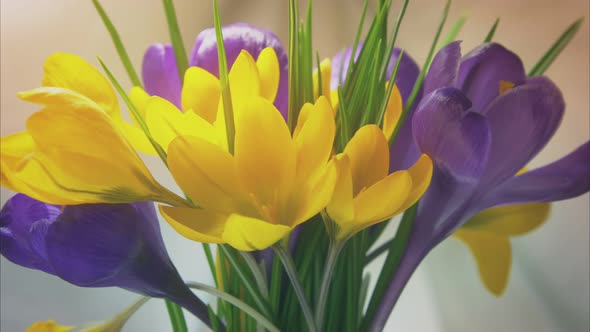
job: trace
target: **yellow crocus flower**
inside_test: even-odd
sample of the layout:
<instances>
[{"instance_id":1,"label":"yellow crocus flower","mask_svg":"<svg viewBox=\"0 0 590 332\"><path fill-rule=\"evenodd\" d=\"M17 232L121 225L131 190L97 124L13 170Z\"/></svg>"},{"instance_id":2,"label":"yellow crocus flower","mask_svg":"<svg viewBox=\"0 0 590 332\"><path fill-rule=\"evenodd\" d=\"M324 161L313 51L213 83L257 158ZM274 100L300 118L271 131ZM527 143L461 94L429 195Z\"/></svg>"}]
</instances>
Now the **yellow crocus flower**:
<instances>
[{"instance_id":1,"label":"yellow crocus flower","mask_svg":"<svg viewBox=\"0 0 590 332\"><path fill-rule=\"evenodd\" d=\"M215 143L227 144L219 78L199 67L189 67L185 73L181 96L182 111L178 109L175 105L164 99L156 96L150 97L141 87L134 87L130 93L130 99L143 117L154 139L167 151L170 142L179 135L197 135ZM280 67L275 51L271 47L263 49L256 60L244 49L238 56L232 66L228 76L232 98L232 104L235 109L253 97L261 97L271 102L275 99L278 90ZM144 140L130 136L130 140L135 147L145 153L156 154L153 148L146 146Z\"/></svg>"},{"instance_id":2,"label":"yellow crocus flower","mask_svg":"<svg viewBox=\"0 0 590 332\"><path fill-rule=\"evenodd\" d=\"M345 240L361 230L377 223L388 219L405 210L416 202L423 194L427 188L431 179L433 168L431 159L426 155L422 155L416 163L409 169L388 174L389 166L389 151L387 139L382 130L377 125L367 125L359 129L348 143L343 152L335 157L339 175L333 198L327 207L327 213L337 226L336 240Z\"/></svg>"},{"instance_id":3,"label":"yellow crocus flower","mask_svg":"<svg viewBox=\"0 0 590 332\"><path fill-rule=\"evenodd\" d=\"M467 245L474 257L477 265L480 277L485 286L492 294L499 296L503 293L507 285L510 271L512 258L510 237L526 234L540 226L550 214L550 203L528 203L522 204L490 208L481 212L472 218L462 227L453 234L457 238Z\"/></svg>"},{"instance_id":4,"label":"yellow crocus flower","mask_svg":"<svg viewBox=\"0 0 590 332\"><path fill-rule=\"evenodd\" d=\"M80 84L80 88L86 95L62 87L45 87L18 94L22 99L44 105L42 110L31 115L27 121L27 131L3 137L1 138L2 185L12 190L20 192L47 203L63 205L72 205L86 203L123 203L147 200L156 200L173 204L180 204L183 200L161 186L154 178L104 110L106 103L98 96L96 100L91 99L93 90L83 91L84 85ZM60 76L63 82L67 82L68 76Z\"/></svg>"},{"instance_id":5,"label":"yellow crocus flower","mask_svg":"<svg viewBox=\"0 0 590 332\"><path fill-rule=\"evenodd\" d=\"M320 212L326 206L332 195L336 180L336 171L330 159L335 133L335 125L332 108L326 98L321 98L314 104L306 104L301 111L295 131L291 134L286 123L279 112L270 101L262 97L254 96L235 105L235 150L233 155L228 152L226 144L216 144L202 137L185 135L175 138L168 147L168 159L170 170L176 181L186 194L200 205L202 209L161 206L160 209L165 218L179 233L192 240L213 243L227 243L238 249L247 251L267 248L286 236L294 227ZM242 84L251 84L245 80Z\"/></svg>"}]
</instances>

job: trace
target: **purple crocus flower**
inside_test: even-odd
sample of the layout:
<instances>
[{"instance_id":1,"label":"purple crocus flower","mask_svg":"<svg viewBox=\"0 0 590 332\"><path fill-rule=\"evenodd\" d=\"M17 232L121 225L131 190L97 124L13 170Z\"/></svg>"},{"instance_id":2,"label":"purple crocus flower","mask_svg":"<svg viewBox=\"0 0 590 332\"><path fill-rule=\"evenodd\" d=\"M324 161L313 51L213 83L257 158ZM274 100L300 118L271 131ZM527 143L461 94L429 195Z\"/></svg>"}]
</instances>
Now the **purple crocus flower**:
<instances>
[{"instance_id":1,"label":"purple crocus flower","mask_svg":"<svg viewBox=\"0 0 590 332\"><path fill-rule=\"evenodd\" d=\"M206 305L195 296L185 285L171 261L167 253L161 236L157 216L152 202L144 202L129 204L91 204L63 207L44 203L22 194L15 194L0 210L0 254L12 262L28 268L40 270L59 277L68 282L81 287L118 287L148 296L166 298L184 307L208 325L210 322Z\"/></svg>"},{"instance_id":2,"label":"purple crocus flower","mask_svg":"<svg viewBox=\"0 0 590 332\"><path fill-rule=\"evenodd\" d=\"M408 244L399 266L371 325L370 331L381 330L412 273L428 253L478 212L494 206L535 202L547 202L568 199L590 191L590 141L584 144L563 158L546 166L516 175L546 144L559 126L565 107L563 98L558 88L546 77L527 77L522 63L518 56L496 43L484 44L461 58L460 43L454 42L441 49L433 61L424 85L425 96L417 107L412 123L413 136L420 150L432 157L435 166L431 185L421 200L412 228Z\"/></svg>"},{"instance_id":3,"label":"purple crocus flower","mask_svg":"<svg viewBox=\"0 0 590 332\"><path fill-rule=\"evenodd\" d=\"M278 37L269 30L259 28L255 26L243 23L235 23L222 28L228 64L230 68L242 50L246 50L256 59L264 48L271 47L276 51L281 71L278 90L274 105L287 119L288 85L288 62L287 55ZM151 95L156 95L166 99L180 107L181 103L181 94L182 84L178 73L172 45L158 43L150 46L144 54L142 70L142 74L146 92ZM218 77L218 60L215 31L214 27L201 31L196 39L189 61L189 66L198 66L210 72Z\"/></svg>"}]
</instances>

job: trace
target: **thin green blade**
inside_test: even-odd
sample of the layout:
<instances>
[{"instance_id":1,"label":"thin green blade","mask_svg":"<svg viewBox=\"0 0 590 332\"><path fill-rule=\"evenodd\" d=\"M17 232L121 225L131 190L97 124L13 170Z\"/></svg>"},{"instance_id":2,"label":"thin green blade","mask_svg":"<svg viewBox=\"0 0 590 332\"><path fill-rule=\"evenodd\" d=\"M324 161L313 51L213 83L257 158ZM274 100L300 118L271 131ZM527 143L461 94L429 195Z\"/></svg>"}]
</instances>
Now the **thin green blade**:
<instances>
[{"instance_id":1,"label":"thin green blade","mask_svg":"<svg viewBox=\"0 0 590 332\"><path fill-rule=\"evenodd\" d=\"M186 52L179 28L174 6L172 0L163 0L163 3L168 25L171 41L173 48L178 70L181 81L183 80L185 71L188 67L188 61Z\"/></svg>"},{"instance_id":2,"label":"thin green blade","mask_svg":"<svg viewBox=\"0 0 590 332\"><path fill-rule=\"evenodd\" d=\"M580 18L571 24L549 49L541 58L529 72L529 76L536 76L543 75L544 73L562 51L566 47L576 34L583 22L583 18Z\"/></svg>"},{"instance_id":3,"label":"thin green blade","mask_svg":"<svg viewBox=\"0 0 590 332\"><path fill-rule=\"evenodd\" d=\"M133 85L136 86L142 87L141 82L135 70L127 52L119 35L119 34L114 25L104 10L104 9L98 0L93 0L93 3L97 11L109 33L114 44L118 54L126 70Z\"/></svg>"}]
</instances>

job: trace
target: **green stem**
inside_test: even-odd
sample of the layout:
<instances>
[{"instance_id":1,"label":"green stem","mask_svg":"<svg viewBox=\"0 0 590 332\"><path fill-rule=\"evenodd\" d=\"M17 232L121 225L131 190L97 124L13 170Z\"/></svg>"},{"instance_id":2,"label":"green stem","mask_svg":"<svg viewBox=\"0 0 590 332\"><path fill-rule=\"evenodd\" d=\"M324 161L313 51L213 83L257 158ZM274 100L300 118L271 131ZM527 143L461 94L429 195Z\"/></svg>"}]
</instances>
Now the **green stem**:
<instances>
[{"instance_id":1,"label":"green stem","mask_svg":"<svg viewBox=\"0 0 590 332\"><path fill-rule=\"evenodd\" d=\"M268 330L272 332L276 332L280 331L276 326L263 315L250 306L239 299L229 294L207 285L196 282L188 282L186 285L194 289L200 290L217 297L235 306L245 313L249 315Z\"/></svg>"},{"instance_id":2,"label":"green stem","mask_svg":"<svg viewBox=\"0 0 590 332\"><path fill-rule=\"evenodd\" d=\"M249 267L254 277L256 283L264 298L268 300L269 294L266 278L263 274L255 260L253 256L249 252L238 251L246 263Z\"/></svg>"},{"instance_id":3,"label":"green stem","mask_svg":"<svg viewBox=\"0 0 590 332\"><path fill-rule=\"evenodd\" d=\"M344 245L344 241L339 241L341 242L331 243L328 251L328 255L325 264L324 271L320 288L320 292L318 298L316 308L316 315L315 315L318 328L322 329L323 325L324 316L330 287L330 284L336 263L340 252Z\"/></svg>"},{"instance_id":4,"label":"green stem","mask_svg":"<svg viewBox=\"0 0 590 332\"><path fill-rule=\"evenodd\" d=\"M307 322L308 326L310 332L319 332L316 324L311 310L300 282L297 273L294 262L288 250L285 246L279 243L273 246L273 248L281 260L288 276L290 280L303 312L305 318Z\"/></svg>"},{"instance_id":5,"label":"green stem","mask_svg":"<svg viewBox=\"0 0 590 332\"><path fill-rule=\"evenodd\" d=\"M174 303L168 300L165 301L168 312L172 326L173 332L188 332L184 315L181 307Z\"/></svg>"},{"instance_id":6,"label":"green stem","mask_svg":"<svg viewBox=\"0 0 590 332\"><path fill-rule=\"evenodd\" d=\"M252 297L258 307L267 317L271 317L268 305L265 301L256 290L255 286L253 285L251 281L242 269L242 268L238 263L232 252L224 245L220 245L218 246L229 261L234 270L237 272L240 279L243 283L246 290Z\"/></svg>"}]
</instances>

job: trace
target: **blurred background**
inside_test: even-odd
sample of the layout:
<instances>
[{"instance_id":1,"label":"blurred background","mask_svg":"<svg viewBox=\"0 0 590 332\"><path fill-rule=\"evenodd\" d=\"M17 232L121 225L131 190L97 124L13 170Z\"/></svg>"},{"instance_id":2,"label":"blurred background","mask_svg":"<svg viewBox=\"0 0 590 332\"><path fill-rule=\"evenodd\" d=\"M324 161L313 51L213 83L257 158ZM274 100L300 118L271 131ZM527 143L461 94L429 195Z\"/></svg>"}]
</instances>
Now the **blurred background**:
<instances>
[{"instance_id":1,"label":"blurred background","mask_svg":"<svg viewBox=\"0 0 590 332\"><path fill-rule=\"evenodd\" d=\"M447 240L428 257L409 284L387 326L388 331L563 331L588 331L590 310L589 215L589 195L554 204L551 217L543 227L523 237L513 239L514 260L509 286L501 298L492 297L481 285L473 259L463 245L454 239ZM68 0L1 1L1 135L23 130L26 119L37 107L21 102L15 97L15 92L40 86L44 58L56 51L77 53L96 65L99 54L126 86L130 86L108 35L90 1ZM2 258L0 272L1 292L0 329L7 332L22 331L33 321L50 319L69 325L105 319L130 304L138 296L119 289L78 289L54 277L16 266ZM468 20L459 37L466 52L482 41L497 16L502 19L494 39L521 55L527 69L531 67L568 25L580 16L589 16L589 2L585 0L533 0L511 1L454 0L447 28L461 15L468 15ZM544 165L564 155L589 139L589 25L587 19L578 34L546 74L552 78L562 90L567 104L567 110L561 127L550 144L533 161L531 167ZM120 32L136 68L140 67L143 52L150 43L169 41L161 1L127 0L102 0L103 5ZM314 3L314 43L322 57L328 57L352 43L362 7L362 0L321 0ZM287 45L287 0L219 0L222 23L247 22L273 30ZM409 6L398 41L418 63L423 63L444 5L443 0L414 0ZM181 237L163 223L163 234L172 258L185 279L212 283L200 246ZM212 0L176 0L175 5L188 52L199 30L213 26ZM126 331L166 331L170 329L163 301L153 300L129 321ZM174 185L160 168L163 185ZM2 188L2 204L13 194ZM153 166L158 165L156 160L147 160ZM372 3L369 16L375 11Z\"/></svg>"}]
</instances>

